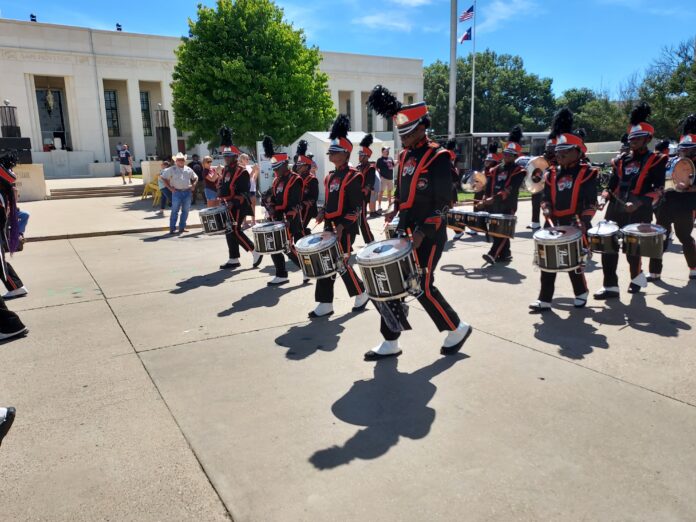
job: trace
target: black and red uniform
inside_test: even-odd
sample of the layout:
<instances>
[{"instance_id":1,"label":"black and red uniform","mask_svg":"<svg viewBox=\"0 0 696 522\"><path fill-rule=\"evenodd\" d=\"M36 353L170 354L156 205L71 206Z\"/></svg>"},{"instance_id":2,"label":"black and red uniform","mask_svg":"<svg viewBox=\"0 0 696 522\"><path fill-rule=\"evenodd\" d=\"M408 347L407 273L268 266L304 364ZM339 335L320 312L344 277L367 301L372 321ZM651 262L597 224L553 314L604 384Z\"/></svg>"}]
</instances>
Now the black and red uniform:
<instances>
[{"instance_id":1,"label":"black and red uniform","mask_svg":"<svg viewBox=\"0 0 696 522\"><path fill-rule=\"evenodd\" d=\"M351 298L364 292L364 285L348 262L352 250L352 246L359 229L358 221L362 204L362 180L357 171L346 164L339 169L330 172L325 181L324 230L336 232L336 227L341 224L343 228L342 234L338 237L339 247L344 257L346 270L340 275ZM315 291L315 300L320 303L333 303L335 277L317 279Z\"/></svg>"},{"instance_id":2,"label":"black and red uniform","mask_svg":"<svg viewBox=\"0 0 696 522\"><path fill-rule=\"evenodd\" d=\"M308 226L311 219L316 218L318 214L317 202L319 197L319 182L316 176L309 172L301 177L302 183L302 191L301 214L302 226L306 235L310 233Z\"/></svg>"},{"instance_id":3,"label":"black and red uniform","mask_svg":"<svg viewBox=\"0 0 696 522\"><path fill-rule=\"evenodd\" d=\"M10 263L5 260L3 255L2 266L2 270L0 270L0 278L6 287L8 291L16 290L24 286L22 281ZM5 226L4 224L10 211L3 195L0 192L0 230L4 230ZM5 234L0 237L3 252L9 252L9 247Z\"/></svg>"},{"instance_id":4,"label":"black and red uniform","mask_svg":"<svg viewBox=\"0 0 696 522\"><path fill-rule=\"evenodd\" d=\"M550 220L556 226L574 226L581 229L583 236L583 244L587 246L587 232L591 227L591 221L596 211L597 191L597 179L598 171L585 163L580 163L573 167L565 169L559 166L553 166L545 171L545 186L542 195L541 206L549 211L545 227L551 226ZM551 302L554 292L556 273L541 271L541 288L538 300L545 302ZM588 289L584 273L584 267L580 267L574 271L568 272L575 296L587 293Z\"/></svg>"},{"instance_id":5,"label":"black and red uniform","mask_svg":"<svg viewBox=\"0 0 696 522\"><path fill-rule=\"evenodd\" d=\"M271 209L271 220L276 221L285 221L290 246L287 254L288 258L301 268L294 245L295 242L305 235L300 215L303 187L302 180L298 174L288 170L283 176L277 175L272 184L270 197ZM276 271L276 277L286 278L288 274L284 256L281 252L271 255Z\"/></svg>"},{"instance_id":6,"label":"black and red uniform","mask_svg":"<svg viewBox=\"0 0 696 522\"><path fill-rule=\"evenodd\" d=\"M373 242L374 238L367 220L367 212L372 192L374 188L376 180L376 171L374 162L368 162L365 164L360 164L358 172L362 179L362 205L359 226L360 232L363 237L365 244Z\"/></svg>"},{"instance_id":7,"label":"black and red uniform","mask_svg":"<svg viewBox=\"0 0 696 522\"><path fill-rule=\"evenodd\" d=\"M667 156L649 151L639 155L633 152L622 156L614 161L612 172L607 189L610 194L610 198L605 219L615 221L620 227L635 223L648 223L652 222L653 206L653 199L658 189L664 188ZM618 260L618 254L602 254L602 263L604 278L604 287L618 287L618 278L617 274ZM626 255L630 268L631 279L635 278L642 272L641 257ZM633 213L626 212L624 203L632 202L637 207Z\"/></svg>"},{"instance_id":8,"label":"black and red uniform","mask_svg":"<svg viewBox=\"0 0 696 522\"><path fill-rule=\"evenodd\" d=\"M520 188L526 176L526 170L514 162L508 165L502 162L486 172L487 180L483 198L493 198L493 203L481 208L490 213L500 213L510 215L515 215L517 208ZM488 254L497 260L505 260L511 256L510 245L510 239L494 237L492 246Z\"/></svg>"},{"instance_id":9,"label":"black and red uniform","mask_svg":"<svg viewBox=\"0 0 696 522\"><path fill-rule=\"evenodd\" d=\"M419 265L423 271L421 285L423 292L417 299L440 331L456 330L461 320L434 284L435 271L447 240L447 212L451 199L451 165L449 152L436 143L425 139L412 148L404 149L400 156L395 193L395 208L398 212L399 222L398 231L422 232L425 236L415 253ZM381 332L386 340L396 340L401 333L391 331L382 317L381 322Z\"/></svg>"},{"instance_id":10,"label":"black and red uniform","mask_svg":"<svg viewBox=\"0 0 696 522\"><path fill-rule=\"evenodd\" d=\"M253 243L240 228L245 217L252 215L253 210L251 206L250 193L250 176L248 170L238 165L233 167L225 166L218 190L218 197L226 203L230 216L234 223L230 232L226 233L226 237L230 259L238 259L240 255L239 245L249 252L255 251Z\"/></svg>"}]
</instances>

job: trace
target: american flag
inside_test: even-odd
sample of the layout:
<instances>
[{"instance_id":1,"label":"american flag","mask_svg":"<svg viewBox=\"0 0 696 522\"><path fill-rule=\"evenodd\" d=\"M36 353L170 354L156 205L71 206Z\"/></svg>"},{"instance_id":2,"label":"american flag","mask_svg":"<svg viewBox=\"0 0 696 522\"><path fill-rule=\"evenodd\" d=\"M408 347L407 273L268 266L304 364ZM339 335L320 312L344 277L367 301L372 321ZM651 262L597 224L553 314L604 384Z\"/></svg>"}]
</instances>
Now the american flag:
<instances>
[{"instance_id":1,"label":"american flag","mask_svg":"<svg viewBox=\"0 0 696 522\"><path fill-rule=\"evenodd\" d=\"M474 15L474 7L473 4L470 8L462 13L459 18L459 22L463 22L472 19Z\"/></svg>"},{"instance_id":2,"label":"american flag","mask_svg":"<svg viewBox=\"0 0 696 522\"><path fill-rule=\"evenodd\" d=\"M470 27L465 34L460 38L460 43L463 43L464 41L471 40L472 38L472 30Z\"/></svg>"}]
</instances>

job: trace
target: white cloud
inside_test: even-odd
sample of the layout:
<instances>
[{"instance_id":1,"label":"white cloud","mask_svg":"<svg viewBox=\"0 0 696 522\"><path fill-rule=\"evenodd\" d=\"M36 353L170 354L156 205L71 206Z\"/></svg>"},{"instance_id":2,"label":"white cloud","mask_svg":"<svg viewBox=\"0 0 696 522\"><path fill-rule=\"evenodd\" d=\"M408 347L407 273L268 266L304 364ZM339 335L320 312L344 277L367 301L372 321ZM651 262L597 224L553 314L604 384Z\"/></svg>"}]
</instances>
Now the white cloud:
<instances>
[{"instance_id":1,"label":"white cloud","mask_svg":"<svg viewBox=\"0 0 696 522\"><path fill-rule=\"evenodd\" d=\"M413 26L413 22L402 16L390 16L388 17L383 14L373 14L353 19L351 23L364 26L373 29L386 29L406 32L410 32Z\"/></svg>"},{"instance_id":2,"label":"white cloud","mask_svg":"<svg viewBox=\"0 0 696 522\"><path fill-rule=\"evenodd\" d=\"M432 0L389 0L394 4L404 7L418 7L430 4L432 3Z\"/></svg>"},{"instance_id":3,"label":"white cloud","mask_svg":"<svg viewBox=\"0 0 696 522\"><path fill-rule=\"evenodd\" d=\"M479 9L479 14L484 18L479 23L477 20L476 31L482 33L489 33L494 32L510 20L519 20L523 17L531 14L535 12L539 14L539 6L534 0L516 0L513 5L509 2L501 0L494 0L483 10Z\"/></svg>"}]
</instances>

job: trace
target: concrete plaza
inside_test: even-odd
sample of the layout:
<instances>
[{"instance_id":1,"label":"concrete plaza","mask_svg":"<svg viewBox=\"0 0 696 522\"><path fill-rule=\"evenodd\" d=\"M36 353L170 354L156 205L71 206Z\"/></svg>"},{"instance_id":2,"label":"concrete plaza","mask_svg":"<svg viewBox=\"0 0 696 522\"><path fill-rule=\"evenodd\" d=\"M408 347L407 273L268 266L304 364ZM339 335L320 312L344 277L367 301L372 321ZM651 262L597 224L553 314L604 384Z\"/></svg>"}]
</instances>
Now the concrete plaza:
<instances>
[{"instance_id":1,"label":"concrete plaza","mask_svg":"<svg viewBox=\"0 0 696 522\"><path fill-rule=\"evenodd\" d=\"M17 421L0 450L1 520L234 520L238 521L409 520L647 520L696 520L696 282L689 282L679 245L666 254L665 279L641 294L606 303L590 300L586 309L573 310L570 281L559 274L553 311L541 316L528 314L527 304L537 297L540 275L533 265L528 201L522 203L511 265L482 268L487 244L481 236L450 244L435 275L439 288L475 330L459 356L440 357L441 335L417 303L412 305L413 330L402 337L403 356L376 364L363 362L362 353L380 341L375 308L354 315L345 289L337 283L334 317L309 322L315 285L303 286L297 270L286 287L266 288L272 273L270 258L253 270L249 254L242 257L242 268L230 273L217 270L227 257L224 239L193 232L178 238L155 232L28 243L11 261L30 289L28 297L9 302L31 329L27 337L0 345L0 403L17 406ZM587 275L591 291L601 287L601 267L593 262ZM627 265L620 261L622 291L628 286ZM382 220L371 220L373 230L381 234Z\"/></svg>"}]
</instances>

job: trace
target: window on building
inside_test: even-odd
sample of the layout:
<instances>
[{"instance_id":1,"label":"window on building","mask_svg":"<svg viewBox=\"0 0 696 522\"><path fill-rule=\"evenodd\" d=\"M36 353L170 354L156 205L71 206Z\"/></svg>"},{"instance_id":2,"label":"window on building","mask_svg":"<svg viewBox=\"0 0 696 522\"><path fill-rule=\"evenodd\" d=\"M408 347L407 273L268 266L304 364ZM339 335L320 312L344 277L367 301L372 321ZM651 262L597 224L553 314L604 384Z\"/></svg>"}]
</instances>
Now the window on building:
<instances>
[{"instance_id":1,"label":"window on building","mask_svg":"<svg viewBox=\"0 0 696 522\"><path fill-rule=\"evenodd\" d=\"M414 103L414 96L412 95L408 95L407 98L407 104L409 104L409 105Z\"/></svg>"},{"instance_id":2,"label":"window on building","mask_svg":"<svg viewBox=\"0 0 696 522\"><path fill-rule=\"evenodd\" d=\"M144 136L153 136L151 115L150 108L150 100L148 92L140 92L140 100L142 119Z\"/></svg>"},{"instance_id":3,"label":"window on building","mask_svg":"<svg viewBox=\"0 0 696 522\"><path fill-rule=\"evenodd\" d=\"M350 117L352 113L351 112L351 101L352 100L348 99L346 101L346 114Z\"/></svg>"},{"instance_id":4,"label":"window on building","mask_svg":"<svg viewBox=\"0 0 696 522\"><path fill-rule=\"evenodd\" d=\"M106 118L109 137L120 137L120 128L118 111L117 92L114 90L104 90Z\"/></svg>"}]
</instances>

